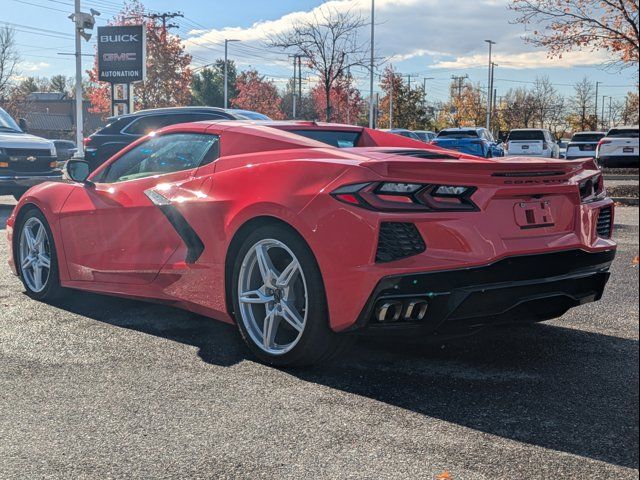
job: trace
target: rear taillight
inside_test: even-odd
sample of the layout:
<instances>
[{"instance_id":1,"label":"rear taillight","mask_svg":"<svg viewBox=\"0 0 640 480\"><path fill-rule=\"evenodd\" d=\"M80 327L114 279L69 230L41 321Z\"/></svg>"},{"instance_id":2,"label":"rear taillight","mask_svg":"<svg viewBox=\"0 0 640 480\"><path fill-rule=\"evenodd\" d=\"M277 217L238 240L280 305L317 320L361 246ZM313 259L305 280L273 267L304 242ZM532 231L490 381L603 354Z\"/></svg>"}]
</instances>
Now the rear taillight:
<instances>
[{"instance_id":1,"label":"rear taillight","mask_svg":"<svg viewBox=\"0 0 640 480\"><path fill-rule=\"evenodd\" d=\"M613 142L610 140L605 139L601 139L598 143L598 147L600 147L602 145L609 144Z\"/></svg>"},{"instance_id":2,"label":"rear taillight","mask_svg":"<svg viewBox=\"0 0 640 480\"><path fill-rule=\"evenodd\" d=\"M89 137L85 137L83 140L83 146L86 147L87 147L91 140L91 138Z\"/></svg>"},{"instance_id":3,"label":"rear taillight","mask_svg":"<svg viewBox=\"0 0 640 480\"><path fill-rule=\"evenodd\" d=\"M583 181L579 184L580 196L582 202L591 202L602 199L606 196L606 193L604 185L604 180L602 175L598 174Z\"/></svg>"},{"instance_id":4,"label":"rear taillight","mask_svg":"<svg viewBox=\"0 0 640 480\"><path fill-rule=\"evenodd\" d=\"M478 211L477 207L470 198L475 191L477 187L423 184L396 182L373 182L371 183L346 185L335 190L330 194L335 198L344 203L372 210L381 211Z\"/></svg>"}]
</instances>

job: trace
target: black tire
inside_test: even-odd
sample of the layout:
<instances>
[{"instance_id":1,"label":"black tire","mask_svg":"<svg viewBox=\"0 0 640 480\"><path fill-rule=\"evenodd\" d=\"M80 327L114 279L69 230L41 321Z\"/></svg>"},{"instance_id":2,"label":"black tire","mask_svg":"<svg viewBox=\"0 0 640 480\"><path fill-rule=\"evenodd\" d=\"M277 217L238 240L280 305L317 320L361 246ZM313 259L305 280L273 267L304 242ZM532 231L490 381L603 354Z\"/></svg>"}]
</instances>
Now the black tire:
<instances>
[{"instance_id":1,"label":"black tire","mask_svg":"<svg viewBox=\"0 0 640 480\"><path fill-rule=\"evenodd\" d=\"M282 225L266 225L255 230L245 238L234 262L231 287L234 316L243 340L255 356L261 361L270 365L281 367L307 366L324 362L332 358L344 350L352 341L351 336L333 332L329 327L327 303L323 281L317 262L306 242L294 231ZM257 345L249 334L243 321L239 302L238 287L241 265L247 254L256 243L267 239L274 239L283 243L296 255L304 274L308 291L308 305L307 320L298 343L288 352L280 354L270 354Z\"/></svg>"},{"instance_id":2,"label":"black tire","mask_svg":"<svg viewBox=\"0 0 640 480\"><path fill-rule=\"evenodd\" d=\"M65 292L60 283L58 262L55 241L51 230L45 217L39 209L34 207L27 210L20 218L19 224L15 230L13 247L15 252L16 266L27 295L36 300L48 302L56 300L62 297ZM49 240L50 267L49 274L44 289L40 291L33 291L25 280L20 261L20 238L25 224L29 219L35 217L43 224Z\"/></svg>"}]
</instances>

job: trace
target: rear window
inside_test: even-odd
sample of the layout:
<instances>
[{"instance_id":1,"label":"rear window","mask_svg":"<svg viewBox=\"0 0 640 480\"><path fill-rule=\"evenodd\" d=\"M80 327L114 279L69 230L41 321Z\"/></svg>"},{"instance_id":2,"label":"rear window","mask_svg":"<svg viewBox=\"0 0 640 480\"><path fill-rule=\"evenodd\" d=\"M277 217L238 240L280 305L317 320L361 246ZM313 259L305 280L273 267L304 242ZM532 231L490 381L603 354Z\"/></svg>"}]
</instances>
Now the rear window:
<instances>
[{"instance_id":1,"label":"rear window","mask_svg":"<svg viewBox=\"0 0 640 480\"><path fill-rule=\"evenodd\" d=\"M295 134L314 140L336 147L343 148L348 148L357 146L360 134L360 132L356 131L323 130L289 130L289 132Z\"/></svg>"},{"instance_id":2,"label":"rear window","mask_svg":"<svg viewBox=\"0 0 640 480\"><path fill-rule=\"evenodd\" d=\"M511 131L508 138L508 141L515 140L545 140L544 132L541 130L519 130L515 131Z\"/></svg>"},{"instance_id":3,"label":"rear window","mask_svg":"<svg viewBox=\"0 0 640 480\"><path fill-rule=\"evenodd\" d=\"M607 137L618 137L635 138L639 138L639 129L623 128L616 129L614 128L607 133Z\"/></svg>"},{"instance_id":4,"label":"rear window","mask_svg":"<svg viewBox=\"0 0 640 480\"><path fill-rule=\"evenodd\" d=\"M590 142L597 143L600 139L604 137L604 133L577 133L572 136L571 142Z\"/></svg>"},{"instance_id":5,"label":"rear window","mask_svg":"<svg viewBox=\"0 0 640 480\"><path fill-rule=\"evenodd\" d=\"M193 113L179 114L173 113L171 114L142 116L124 130L124 133L135 135L145 135L166 126L178 124L208 120L213 120L226 119L221 115L217 114L199 113Z\"/></svg>"},{"instance_id":6,"label":"rear window","mask_svg":"<svg viewBox=\"0 0 640 480\"><path fill-rule=\"evenodd\" d=\"M444 130L438 133L437 138L447 137L448 138L477 138L479 133L475 130Z\"/></svg>"}]
</instances>

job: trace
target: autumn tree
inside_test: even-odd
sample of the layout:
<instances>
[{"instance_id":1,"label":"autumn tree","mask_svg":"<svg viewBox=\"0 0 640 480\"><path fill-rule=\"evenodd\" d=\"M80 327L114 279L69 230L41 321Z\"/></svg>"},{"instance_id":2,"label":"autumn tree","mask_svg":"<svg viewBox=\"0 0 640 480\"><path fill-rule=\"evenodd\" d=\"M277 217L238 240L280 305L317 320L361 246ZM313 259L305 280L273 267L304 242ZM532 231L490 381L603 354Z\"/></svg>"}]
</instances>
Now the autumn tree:
<instances>
[{"instance_id":1,"label":"autumn tree","mask_svg":"<svg viewBox=\"0 0 640 480\"><path fill-rule=\"evenodd\" d=\"M301 97L297 80L289 79L285 86L282 96L281 110L284 118L289 119L293 118L293 99L295 94L296 100L296 118L300 119L313 120L320 118L324 118L324 107L320 113L317 112L317 105L314 100L313 91L308 93L303 90Z\"/></svg>"},{"instance_id":2,"label":"autumn tree","mask_svg":"<svg viewBox=\"0 0 640 480\"><path fill-rule=\"evenodd\" d=\"M122 10L109 24L114 25L133 25L145 23L147 43L147 52L146 65L147 77L144 82L139 82L134 85L134 93L135 109L141 109L188 105L191 98L190 86L192 75L190 66L192 57L186 53L179 37L169 33L157 19L146 17L144 7L139 0L130 0ZM88 90L88 95L91 101L92 111L108 113L110 106L110 84L98 81L97 60L92 70L88 71L91 84Z\"/></svg>"},{"instance_id":3,"label":"autumn tree","mask_svg":"<svg viewBox=\"0 0 640 480\"><path fill-rule=\"evenodd\" d=\"M512 0L510 8L518 13L517 22L527 25L536 25L532 34L526 37L527 41L537 46L545 47L552 57L561 57L563 53L584 48L608 51L612 58L611 64L622 66L637 66L640 52L639 17L638 0Z\"/></svg>"},{"instance_id":4,"label":"autumn tree","mask_svg":"<svg viewBox=\"0 0 640 480\"><path fill-rule=\"evenodd\" d=\"M336 79L330 91L330 102L332 110L331 121L340 123L355 124L365 109L366 105L359 91L355 86L354 78L349 75L345 75ZM325 89L324 84L319 83L311 90L311 96L315 110L315 118L322 118L325 113Z\"/></svg>"},{"instance_id":5,"label":"autumn tree","mask_svg":"<svg viewBox=\"0 0 640 480\"><path fill-rule=\"evenodd\" d=\"M380 126L392 128L397 128L418 129L422 128L425 114L424 105L424 92L421 86L417 88L411 88L408 82L389 65L385 69L382 75L380 83L380 87L383 93L379 106L380 112L378 122Z\"/></svg>"},{"instance_id":6,"label":"autumn tree","mask_svg":"<svg viewBox=\"0 0 640 480\"><path fill-rule=\"evenodd\" d=\"M639 96L637 91L635 92L628 92L624 104L624 108L621 116L621 120L622 124L627 125L638 125L639 121Z\"/></svg>"},{"instance_id":7,"label":"autumn tree","mask_svg":"<svg viewBox=\"0 0 640 480\"><path fill-rule=\"evenodd\" d=\"M296 21L289 30L272 36L268 42L269 46L283 49L293 54L301 54L308 67L315 71L319 77L324 96L324 116L326 121L332 121L332 91L337 81L345 76L350 67L365 65L367 60L367 47L358 42L358 30L366 24L363 18L349 11L341 12L332 7L322 7L314 12L310 20Z\"/></svg>"},{"instance_id":8,"label":"autumn tree","mask_svg":"<svg viewBox=\"0 0 640 480\"><path fill-rule=\"evenodd\" d=\"M219 107L223 107L224 103L224 59L217 59L212 66L203 68L193 76L191 84L192 100L192 105L202 105ZM236 66L234 61L230 60L227 63L228 91L228 97L231 101L237 94L236 86L237 74Z\"/></svg>"},{"instance_id":9,"label":"autumn tree","mask_svg":"<svg viewBox=\"0 0 640 480\"><path fill-rule=\"evenodd\" d=\"M274 83L266 80L254 69L240 73L237 78L236 84L237 96L231 100L231 104L236 108L254 111L264 114L273 119L283 119L284 115L282 114L281 105L282 100Z\"/></svg>"}]
</instances>

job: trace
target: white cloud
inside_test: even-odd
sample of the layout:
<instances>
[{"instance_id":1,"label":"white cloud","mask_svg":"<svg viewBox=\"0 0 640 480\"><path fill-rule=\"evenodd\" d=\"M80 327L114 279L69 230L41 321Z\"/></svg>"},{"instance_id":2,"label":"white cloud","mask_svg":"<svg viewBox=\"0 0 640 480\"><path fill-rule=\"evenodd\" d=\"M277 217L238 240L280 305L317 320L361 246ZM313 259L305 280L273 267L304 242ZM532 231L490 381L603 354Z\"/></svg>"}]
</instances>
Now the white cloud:
<instances>
[{"instance_id":1,"label":"white cloud","mask_svg":"<svg viewBox=\"0 0 640 480\"><path fill-rule=\"evenodd\" d=\"M23 72L36 72L50 67L50 64L46 62L22 62L17 65L17 70Z\"/></svg>"},{"instance_id":2,"label":"white cloud","mask_svg":"<svg viewBox=\"0 0 640 480\"><path fill-rule=\"evenodd\" d=\"M514 15L508 8L509 0L376 0L376 48L380 55L394 63L408 61L413 65L420 63L425 67L448 68L452 69L485 66L486 62L487 46L484 40L489 38L497 42L494 48L497 63L506 68L570 67L602 64L606 60L604 55L587 52L570 53L560 60L549 60L545 52L535 49L523 41L524 26L510 22ZM297 22L309 19L323 7L360 14L367 20L370 12L371 0L331 0L311 10L292 12L277 19L257 22L247 28L235 27L206 31L193 31L185 44L189 52L201 58L214 59L222 56L224 38L231 38L243 41L238 47L230 47L236 61L242 64L250 63L259 67L277 62L278 53L255 49L255 47L264 48L264 41L272 34L287 31ZM368 27L362 30L363 42L368 40ZM286 65L284 57L278 63Z\"/></svg>"}]
</instances>

